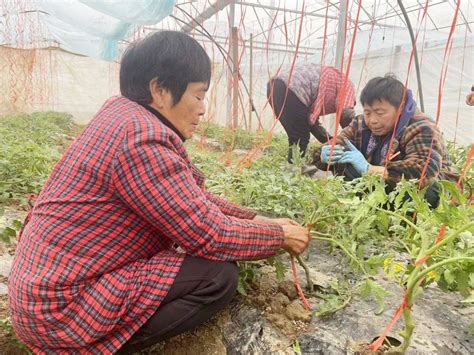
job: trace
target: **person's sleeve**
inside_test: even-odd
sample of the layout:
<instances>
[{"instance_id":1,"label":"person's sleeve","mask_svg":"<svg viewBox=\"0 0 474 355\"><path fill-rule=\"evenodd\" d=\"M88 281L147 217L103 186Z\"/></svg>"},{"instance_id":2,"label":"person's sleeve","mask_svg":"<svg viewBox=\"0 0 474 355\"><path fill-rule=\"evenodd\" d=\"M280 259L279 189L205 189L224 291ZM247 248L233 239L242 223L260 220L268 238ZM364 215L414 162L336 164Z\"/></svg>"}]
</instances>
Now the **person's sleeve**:
<instances>
[{"instance_id":1,"label":"person's sleeve","mask_svg":"<svg viewBox=\"0 0 474 355\"><path fill-rule=\"evenodd\" d=\"M353 143L355 144L355 138L356 132L358 132L360 121L359 116L355 116L354 118L349 125L342 130L338 135L336 139L337 144L343 144L345 138L349 140ZM360 149L360 147L357 148Z\"/></svg>"},{"instance_id":2,"label":"person's sleeve","mask_svg":"<svg viewBox=\"0 0 474 355\"><path fill-rule=\"evenodd\" d=\"M314 103L311 107L308 121L310 126L315 125L320 116L328 114L333 112L326 112L329 110L325 106L326 90L328 90L328 79L326 74L327 72L322 67L321 71L318 88L318 93Z\"/></svg>"},{"instance_id":3,"label":"person's sleeve","mask_svg":"<svg viewBox=\"0 0 474 355\"><path fill-rule=\"evenodd\" d=\"M205 194L208 200L218 207L222 213L228 216L232 216L241 219L252 219L258 214L254 211L243 207L233 203L223 198L217 196L208 191L205 191Z\"/></svg>"},{"instance_id":4,"label":"person's sleeve","mask_svg":"<svg viewBox=\"0 0 474 355\"><path fill-rule=\"evenodd\" d=\"M323 127L319 121L318 121L312 126L310 126L310 131L315 137L318 141L322 143L326 143L331 137L328 131Z\"/></svg>"},{"instance_id":5,"label":"person's sleeve","mask_svg":"<svg viewBox=\"0 0 474 355\"><path fill-rule=\"evenodd\" d=\"M404 176L407 179L419 179L423 175L424 185L428 184L439 175L442 165L442 149L438 129L431 124L424 122L408 126L401 142L404 148L405 156L403 160L391 161L387 163L387 167L388 179L398 181Z\"/></svg>"},{"instance_id":6,"label":"person's sleeve","mask_svg":"<svg viewBox=\"0 0 474 355\"><path fill-rule=\"evenodd\" d=\"M187 164L176 152L153 139L140 138L134 142L126 143L115 159L112 177L119 198L136 213L159 231L158 235L164 235L183 248L187 254L204 258L223 261L257 259L274 255L283 243L283 228L275 224L266 224L225 216L219 208L209 200L196 183Z\"/></svg>"}]
</instances>

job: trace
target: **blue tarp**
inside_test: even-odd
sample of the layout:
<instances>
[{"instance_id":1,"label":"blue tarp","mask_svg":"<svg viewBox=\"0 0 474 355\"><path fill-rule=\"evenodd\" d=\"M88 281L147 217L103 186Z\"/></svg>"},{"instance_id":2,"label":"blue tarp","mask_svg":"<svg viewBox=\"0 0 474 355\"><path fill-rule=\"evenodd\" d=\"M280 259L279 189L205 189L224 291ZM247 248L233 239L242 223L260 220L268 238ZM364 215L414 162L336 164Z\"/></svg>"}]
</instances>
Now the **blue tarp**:
<instances>
[{"instance_id":1,"label":"blue tarp","mask_svg":"<svg viewBox=\"0 0 474 355\"><path fill-rule=\"evenodd\" d=\"M60 43L62 47L72 52L104 60L110 61L118 58L118 42L129 35L138 25L153 25L170 15L177 0L70 0L66 1L42 0L38 4L41 11L40 20L47 28L51 36Z\"/></svg>"}]
</instances>

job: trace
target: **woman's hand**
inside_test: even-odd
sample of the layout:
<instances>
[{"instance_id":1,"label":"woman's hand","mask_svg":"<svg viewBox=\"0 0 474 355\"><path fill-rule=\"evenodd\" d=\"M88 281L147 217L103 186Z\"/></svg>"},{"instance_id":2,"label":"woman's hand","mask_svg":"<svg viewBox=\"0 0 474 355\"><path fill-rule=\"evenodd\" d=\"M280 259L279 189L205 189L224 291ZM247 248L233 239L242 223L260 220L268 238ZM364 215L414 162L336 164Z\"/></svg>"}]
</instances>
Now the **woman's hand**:
<instances>
[{"instance_id":1,"label":"woman's hand","mask_svg":"<svg viewBox=\"0 0 474 355\"><path fill-rule=\"evenodd\" d=\"M277 224L281 226L284 232L282 248L288 252L293 255L298 255L302 253L307 247L310 241L310 237L309 228L304 227L297 222L291 219L287 218L269 218L262 216L258 215L253 219L256 221Z\"/></svg>"},{"instance_id":2,"label":"woman's hand","mask_svg":"<svg viewBox=\"0 0 474 355\"><path fill-rule=\"evenodd\" d=\"M288 252L293 255L298 255L302 253L307 247L309 243L310 239L310 235L309 228L298 225L288 224L282 226L284 233L284 237L282 248Z\"/></svg>"}]
</instances>

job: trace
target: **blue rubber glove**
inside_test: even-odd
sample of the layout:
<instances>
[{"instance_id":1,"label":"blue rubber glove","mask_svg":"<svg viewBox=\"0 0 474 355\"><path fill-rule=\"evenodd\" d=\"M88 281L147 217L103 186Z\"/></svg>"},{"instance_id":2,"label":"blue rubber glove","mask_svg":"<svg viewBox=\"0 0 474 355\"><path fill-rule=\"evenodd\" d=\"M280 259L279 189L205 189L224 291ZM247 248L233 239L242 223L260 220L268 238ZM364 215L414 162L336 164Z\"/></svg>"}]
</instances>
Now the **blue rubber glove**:
<instances>
[{"instance_id":1,"label":"blue rubber glove","mask_svg":"<svg viewBox=\"0 0 474 355\"><path fill-rule=\"evenodd\" d=\"M332 165L339 162L339 160L344 152L343 147L339 145L335 145L331 157L331 152L332 146L330 145L326 145L321 148L321 154L320 158L322 162L326 164L329 162L329 158L331 158L330 165Z\"/></svg>"},{"instance_id":2,"label":"blue rubber glove","mask_svg":"<svg viewBox=\"0 0 474 355\"><path fill-rule=\"evenodd\" d=\"M345 143L349 151L345 151L342 156L338 161L339 164L346 163L350 164L354 167L356 171L362 174L368 172L369 164L364 156L349 140L345 139Z\"/></svg>"}]
</instances>

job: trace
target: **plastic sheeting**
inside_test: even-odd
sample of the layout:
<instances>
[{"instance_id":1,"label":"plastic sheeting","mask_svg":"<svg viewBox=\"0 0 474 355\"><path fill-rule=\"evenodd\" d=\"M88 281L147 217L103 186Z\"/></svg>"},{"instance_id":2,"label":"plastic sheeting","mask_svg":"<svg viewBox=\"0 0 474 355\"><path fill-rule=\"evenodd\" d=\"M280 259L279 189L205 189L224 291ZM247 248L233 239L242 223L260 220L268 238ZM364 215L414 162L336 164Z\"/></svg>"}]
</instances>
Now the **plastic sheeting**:
<instances>
[{"instance_id":1,"label":"plastic sheeting","mask_svg":"<svg viewBox=\"0 0 474 355\"><path fill-rule=\"evenodd\" d=\"M44 12L40 16L41 22L45 24L51 36L60 43L62 47L72 52L104 60L110 61L118 58L118 42L129 35L136 25L154 25L169 15L172 11L176 0L136 0L132 1L122 0L73 0L65 1L43 0L38 3L39 9Z\"/></svg>"}]
</instances>

